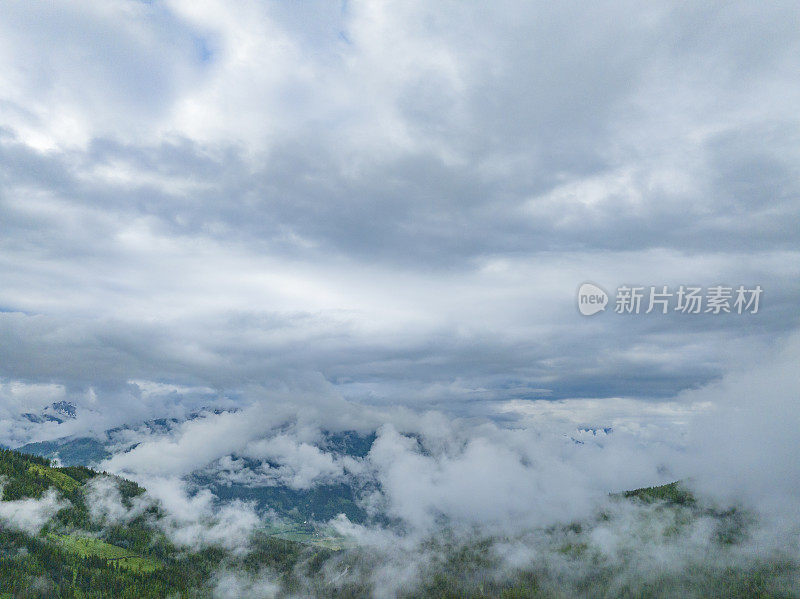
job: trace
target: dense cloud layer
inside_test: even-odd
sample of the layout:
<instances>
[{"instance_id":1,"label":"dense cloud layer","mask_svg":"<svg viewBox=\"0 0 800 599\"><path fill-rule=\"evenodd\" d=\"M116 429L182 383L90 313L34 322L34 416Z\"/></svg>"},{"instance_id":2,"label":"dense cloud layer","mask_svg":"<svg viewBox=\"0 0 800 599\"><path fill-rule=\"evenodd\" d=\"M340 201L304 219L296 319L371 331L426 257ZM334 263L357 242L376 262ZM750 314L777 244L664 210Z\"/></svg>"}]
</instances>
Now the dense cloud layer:
<instances>
[{"instance_id":1,"label":"dense cloud layer","mask_svg":"<svg viewBox=\"0 0 800 599\"><path fill-rule=\"evenodd\" d=\"M362 402L411 404L474 415L494 412L485 402L536 399L673 396L749 359L795 326L798 289L797 115L797 8L790 3L717 7L611 3L598 7L501 4L467 9L459 4L323 3L306 8L269 2L14 3L0 23L0 375L5 389L58 384L73 402L93 396L120 421L148 418L173 407L147 404L141 383L201 388L235 401L251 386L297 390L325 381L339 393ZM574 289L585 279L605 285L760 284L766 290L759 315L679 317L598 315L589 322L574 310ZM2 409L17 414L19 396L2 392Z\"/></svg>"}]
</instances>

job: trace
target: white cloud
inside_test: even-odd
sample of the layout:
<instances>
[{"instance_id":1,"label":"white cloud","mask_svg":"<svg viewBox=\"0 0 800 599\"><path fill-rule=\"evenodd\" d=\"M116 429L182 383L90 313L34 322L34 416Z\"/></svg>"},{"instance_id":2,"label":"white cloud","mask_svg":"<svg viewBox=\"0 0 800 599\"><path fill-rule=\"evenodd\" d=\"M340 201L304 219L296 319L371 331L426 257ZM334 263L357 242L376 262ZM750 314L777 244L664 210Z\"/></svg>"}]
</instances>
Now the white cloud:
<instances>
[{"instance_id":1,"label":"white cloud","mask_svg":"<svg viewBox=\"0 0 800 599\"><path fill-rule=\"evenodd\" d=\"M119 487L119 481L112 477L106 476L98 476L86 482L84 486L87 507L92 521L99 524L111 526L126 523L142 515L152 505L152 501L146 494L131 498L129 506L124 504Z\"/></svg>"},{"instance_id":2,"label":"white cloud","mask_svg":"<svg viewBox=\"0 0 800 599\"><path fill-rule=\"evenodd\" d=\"M729 373L719 381L700 389L685 392L680 399L687 401L709 402L713 407L692 420L687 441L686 461L681 466L692 477L693 485L704 495L725 504L741 502L764 512L764 516L774 518L780 528L800 528L796 515L800 512L800 469L797 458L797 432L800 428L800 412L797 407L800 396L800 386L796 371L800 353L800 336L796 333L751 364Z\"/></svg>"},{"instance_id":3,"label":"white cloud","mask_svg":"<svg viewBox=\"0 0 800 599\"><path fill-rule=\"evenodd\" d=\"M50 489L44 493L40 499L29 498L7 501L0 501L0 518L6 526L31 534L37 534L45 524L55 516L58 511L69 506L69 502L59 497L58 493L54 489Z\"/></svg>"},{"instance_id":4,"label":"white cloud","mask_svg":"<svg viewBox=\"0 0 800 599\"><path fill-rule=\"evenodd\" d=\"M216 574L213 590L213 598L218 599L271 599L277 596L281 589L280 585L276 582L274 577L265 572L257 576L248 576L236 571L224 571Z\"/></svg>"},{"instance_id":5,"label":"white cloud","mask_svg":"<svg viewBox=\"0 0 800 599\"><path fill-rule=\"evenodd\" d=\"M153 5L115 0L107 3L35 2L9 5L4 12L0 49L2 101L6 125L13 127L22 140L34 147L47 149L89 144L95 136L120 135L130 140L145 138L152 134L170 106L177 92L192 80L198 69L192 65L194 49L189 30Z\"/></svg>"},{"instance_id":6,"label":"white cloud","mask_svg":"<svg viewBox=\"0 0 800 599\"><path fill-rule=\"evenodd\" d=\"M255 415L253 408L241 412L214 414L208 414L201 418L187 421L181 425L175 435L160 436L139 445L126 453L117 454L100 466L104 469L121 473L142 471L153 474L167 474L179 476L190 473L222 455L239 451L251 440L269 428L270 416L263 414Z\"/></svg>"}]
</instances>

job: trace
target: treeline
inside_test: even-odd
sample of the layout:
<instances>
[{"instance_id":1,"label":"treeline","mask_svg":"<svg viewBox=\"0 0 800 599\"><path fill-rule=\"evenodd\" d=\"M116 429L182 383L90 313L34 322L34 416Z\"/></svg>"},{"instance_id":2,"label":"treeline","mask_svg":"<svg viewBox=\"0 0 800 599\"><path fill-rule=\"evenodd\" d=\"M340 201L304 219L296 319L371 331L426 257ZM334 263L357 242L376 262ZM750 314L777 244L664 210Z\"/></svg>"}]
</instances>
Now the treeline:
<instances>
[{"instance_id":1,"label":"treeline","mask_svg":"<svg viewBox=\"0 0 800 599\"><path fill-rule=\"evenodd\" d=\"M2 528L0 532L0 591L16 598L61 598L65 599L114 598L126 599L149 598L162 598L175 595L188 598L191 581L181 568L167 567L148 573L136 572L124 569L119 563L95 556L82 557L64 550L44 539Z\"/></svg>"}]
</instances>

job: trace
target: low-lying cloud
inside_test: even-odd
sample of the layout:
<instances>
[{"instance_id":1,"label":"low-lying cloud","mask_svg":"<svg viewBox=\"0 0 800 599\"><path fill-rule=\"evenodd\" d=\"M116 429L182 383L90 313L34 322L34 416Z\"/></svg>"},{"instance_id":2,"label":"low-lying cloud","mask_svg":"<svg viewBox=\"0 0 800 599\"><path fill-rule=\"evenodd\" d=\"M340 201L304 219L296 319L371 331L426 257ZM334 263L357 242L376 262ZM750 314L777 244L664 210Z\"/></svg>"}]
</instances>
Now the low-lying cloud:
<instances>
[{"instance_id":1,"label":"low-lying cloud","mask_svg":"<svg viewBox=\"0 0 800 599\"><path fill-rule=\"evenodd\" d=\"M0 501L0 518L5 526L31 534L37 534L60 510L70 506L68 501L60 497L54 489L50 489L39 498L27 498L14 500ZM2 490L2 481L0 481L0 494Z\"/></svg>"}]
</instances>

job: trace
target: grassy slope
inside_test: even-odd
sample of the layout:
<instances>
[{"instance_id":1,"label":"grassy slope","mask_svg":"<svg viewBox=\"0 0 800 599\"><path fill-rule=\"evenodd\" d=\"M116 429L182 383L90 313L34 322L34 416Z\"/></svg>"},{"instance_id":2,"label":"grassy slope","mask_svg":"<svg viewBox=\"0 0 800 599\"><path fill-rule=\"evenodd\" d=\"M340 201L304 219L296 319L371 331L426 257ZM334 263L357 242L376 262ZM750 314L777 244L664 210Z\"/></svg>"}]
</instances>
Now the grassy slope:
<instances>
[{"instance_id":1,"label":"grassy slope","mask_svg":"<svg viewBox=\"0 0 800 599\"><path fill-rule=\"evenodd\" d=\"M31 464L29 468L29 472L39 477L42 477L52 482L57 489L68 495L76 491L81 487L81 483L68 475L55 468L50 467L38 464Z\"/></svg>"},{"instance_id":2,"label":"grassy slope","mask_svg":"<svg viewBox=\"0 0 800 599\"><path fill-rule=\"evenodd\" d=\"M161 567L162 563L156 559L136 554L126 549L106 542L98 538L77 534L63 534L49 533L46 538L58 544L67 551L82 557L94 556L114 561L122 568L138 572L152 572Z\"/></svg>"}]
</instances>

